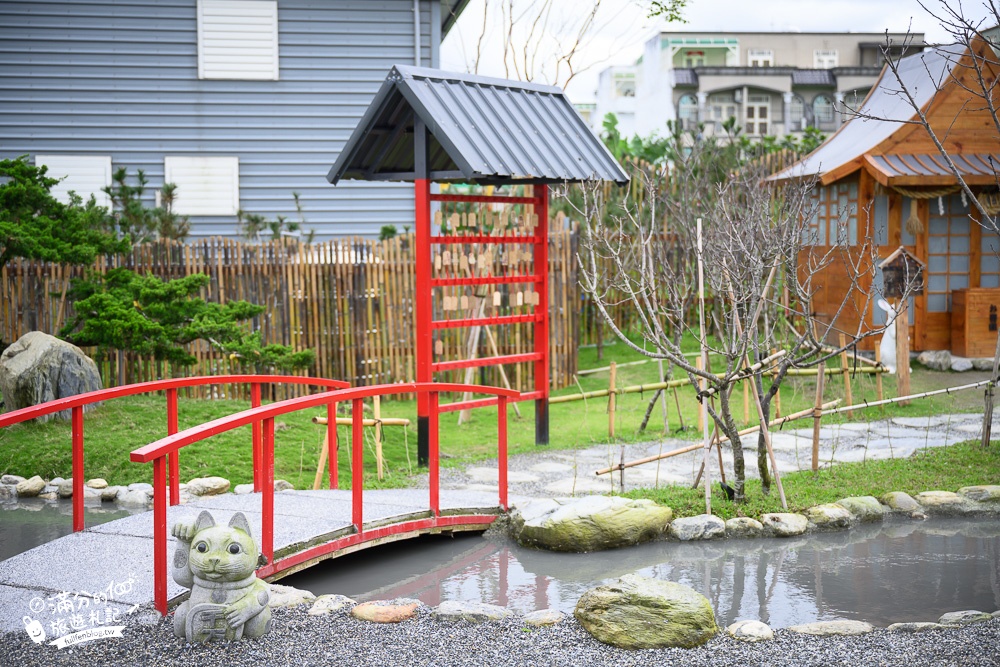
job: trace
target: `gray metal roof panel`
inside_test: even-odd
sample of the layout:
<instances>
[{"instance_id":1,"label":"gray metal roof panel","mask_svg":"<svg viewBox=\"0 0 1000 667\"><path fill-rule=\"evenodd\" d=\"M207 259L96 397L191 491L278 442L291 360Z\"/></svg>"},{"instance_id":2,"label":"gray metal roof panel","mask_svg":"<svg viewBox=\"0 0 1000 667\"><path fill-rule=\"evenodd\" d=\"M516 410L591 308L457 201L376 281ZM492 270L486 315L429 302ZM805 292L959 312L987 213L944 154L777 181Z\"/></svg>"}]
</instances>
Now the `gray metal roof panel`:
<instances>
[{"instance_id":1,"label":"gray metal roof panel","mask_svg":"<svg viewBox=\"0 0 1000 667\"><path fill-rule=\"evenodd\" d=\"M673 70L674 74L674 84L677 86L698 86L698 76L696 71L692 68L677 68Z\"/></svg>"},{"instance_id":2,"label":"gray metal roof panel","mask_svg":"<svg viewBox=\"0 0 1000 667\"><path fill-rule=\"evenodd\" d=\"M333 184L346 177L373 180L413 180L404 175L413 170L412 127L414 116L421 118L444 154L432 158L431 171L461 172L465 181L494 183L508 181L553 182L593 180L628 181L628 177L603 144L584 123L561 89L552 86L398 65L393 68L327 177ZM401 122L410 124L410 132L395 132L383 138L384 133ZM386 141L394 140L397 144L386 149ZM407 113L401 113L400 104L408 106ZM371 164L380 157L383 165Z\"/></svg>"},{"instance_id":3,"label":"gray metal roof panel","mask_svg":"<svg viewBox=\"0 0 1000 667\"><path fill-rule=\"evenodd\" d=\"M859 112L815 150L798 162L767 178L772 181L813 176L826 174L858 158L885 140L917 114L903 96L898 94L899 84L886 67ZM933 49L904 58L898 64L898 73L921 109L933 98L939 84L944 83L966 50L957 44Z\"/></svg>"}]
</instances>

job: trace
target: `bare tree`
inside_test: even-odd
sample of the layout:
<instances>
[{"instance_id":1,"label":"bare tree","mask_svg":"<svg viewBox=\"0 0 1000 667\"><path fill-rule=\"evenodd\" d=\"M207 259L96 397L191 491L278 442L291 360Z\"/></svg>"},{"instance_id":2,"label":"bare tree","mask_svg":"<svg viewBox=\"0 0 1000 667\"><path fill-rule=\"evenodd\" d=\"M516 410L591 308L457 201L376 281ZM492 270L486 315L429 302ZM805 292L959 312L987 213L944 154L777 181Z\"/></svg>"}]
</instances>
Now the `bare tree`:
<instances>
[{"instance_id":1,"label":"bare tree","mask_svg":"<svg viewBox=\"0 0 1000 667\"><path fill-rule=\"evenodd\" d=\"M848 210L834 223L833 240L828 246L813 246L810 238L815 210L813 182L801 180L778 186L764 183L767 172L761 163L751 161L738 168L734 145L683 135L668 167L632 171L642 197L609 202L602 188L590 187L573 198L579 216L588 223L579 258L583 285L620 341L643 355L668 361L697 388L716 432L712 440L726 438L732 446L735 501L744 502L746 474L742 442L731 402L732 388L750 375L760 397L758 416L764 425L769 418L770 403L790 369L815 366L865 338L882 332L865 326L863 316L878 295L868 288L877 268L877 248L870 239L848 239ZM818 274L833 262L841 262L851 283L831 321L856 320L858 325L847 333L845 346L824 347L821 342L836 339L834 326L809 317ZM684 355L680 342L683 335L693 336L705 352L722 357L724 368L701 368ZM698 255L704 268L705 287L712 301L709 328L697 327ZM636 344L612 316L612 304L626 303L638 317L641 342ZM762 429L758 444L758 468L767 494L771 481L766 429ZM750 372L747 367L763 359L767 362ZM853 309L855 318L839 317ZM704 229L699 247L699 219Z\"/></svg>"}]
</instances>

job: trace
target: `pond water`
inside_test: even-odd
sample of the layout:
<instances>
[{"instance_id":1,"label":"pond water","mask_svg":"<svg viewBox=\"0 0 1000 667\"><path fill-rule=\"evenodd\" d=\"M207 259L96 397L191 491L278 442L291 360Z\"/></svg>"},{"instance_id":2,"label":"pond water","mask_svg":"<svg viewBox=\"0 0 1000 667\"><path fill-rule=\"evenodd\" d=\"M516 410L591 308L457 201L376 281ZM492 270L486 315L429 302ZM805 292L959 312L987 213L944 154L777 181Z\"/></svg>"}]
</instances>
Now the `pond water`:
<instances>
[{"instance_id":1,"label":"pond water","mask_svg":"<svg viewBox=\"0 0 1000 667\"><path fill-rule=\"evenodd\" d=\"M818 620L856 619L882 626L897 622L936 620L944 612L968 609L991 611L1000 608L1000 521L934 519L922 522L889 523L857 527L852 530L787 539L724 540L706 543L657 542L625 549L587 554L559 554L533 550L479 536L430 537L375 549L324 562L280 582L319 593L341 593L360 601L413 596L432 606L443 600L477 600L527 612L549 607L570 613L584 591L629 573L686 584L709 597L721 627L741 619L758 619L776 628Z\"/></svg>"},{"instance_id":2,"label":"pond water","mask_svg":"<svg viewBox=\"0 0 1000 667\"><path fill-rule=\"evenodd\" d=\"M3 560L55 539L72 533L72 504L71 500L52 501L35 498L24 498L15 503L0 503L0 560ZM85 503L85 525L89 527L144 511L143 507L129 510L119 508L113 504Z\"/></svg>"}]
</instances>

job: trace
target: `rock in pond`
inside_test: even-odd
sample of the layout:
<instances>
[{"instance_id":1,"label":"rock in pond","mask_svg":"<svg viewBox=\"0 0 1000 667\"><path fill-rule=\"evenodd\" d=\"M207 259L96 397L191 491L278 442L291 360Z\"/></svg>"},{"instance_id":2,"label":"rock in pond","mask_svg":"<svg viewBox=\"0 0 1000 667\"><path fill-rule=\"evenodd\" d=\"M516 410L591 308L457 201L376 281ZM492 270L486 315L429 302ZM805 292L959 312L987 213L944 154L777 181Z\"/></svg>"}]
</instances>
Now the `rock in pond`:
<instances>
[{"instance_id":1,"label":"rock in pond","mask_svg":"<svg viewBox=\"0 0 1000 667\"><path fill-rule=\"evenodd\" d=\"M68 498L72 497L73 493L73 481L71 477L70 479L66 479L59 483L57 492L60 498Z\"/></svg>"},{"instance_id":2,"label":"rock in pond","mask_svg":"<svg viewBox=\"0 0 1000 667\"><path fill-rule=\"evenodd\" d=\"M791 513L771 513L765 514L761 517L761 522L767 532L777 537L790 537L800 535L806 532L808 528L808 519L803 515Z\"/></svg>"},{"instance_id":3,"label":"rock in pond","mask_svg":"<svg viewBox=\"0 0 1000 667\"><path fill-rule=\"evenodd\" d=\"M102 501L107 502L115 501L119 494L120 493L124 494L127 490L125 487L119 486L109 486L100 490L101 498Z\"/></svg>"},{"instance_id":4,"label":"rock in pond","mask_svg":"<svg viewBox=\"0 0 1000 667\"><path fill-rule=\"evenodd\" d=\"M533 500L517 506L511 516L511 536L521 545L557 551L587 552L633 545L660 537L665 532L672 517L672 509L647 500L635 500L614 496L589 496L581 498L566 498Z\"/></svg>"},{"instance_id":5,"label":"rock in pond","mask_svg":"<svg viewBox=\"0 0 1000 667\"><path fill-rule=\"evenodd\" d=\"M415 600L398 600L396 601L375 601L358 604L351 609L351 616L357 619L375 623L398 623L413 617L421 603Z\"/></svg>"},{"instance_id":6,"label":"rock in pond","mask_svg":"<svg viewBox=\"0 0 1000 667\"><path fill-rule=\"evenodd\" d=\"M674 647L691 648L703 644L713 637L718 630L711 605L705 597L688 587L677 583L645 578L633 574L624 576L615 584L599 586L584 593L577 604L574 613L575 617L590 634L600 641L619 648L636 649Z\"/></svg>"},{"instance_id":7,"label":"rock in pond","mask_svg":"<svg viewBox=\"0 0 1000 667\"><path fill-rule=\"evenodd\" d=\"M774 636L773 630L766 624L756 620L742 620L734 623L726 628L726 632L733 638L741 641L755 643L755 642L772 640Z\"/></svg>"},{"instance_id":8,"label":"rock in pond","mask_svg":"<svg viewBox=\"0 0 1000 667\"><path fill-rule=\"evenodd\" d=\"M42 492L45 487L45 482L40 476L36 475L32 477L16 484L16 491L18 496L24 498L37 496Z\"/></svg>"},{"instance_id":9,"label":"rock in pond","mask_svg":"<svg viewBox=\"0 0 1000 667\"><path fill-rule=\"evenodd\" d=\"M15 501L17 498L16 485L10 484L0 484L0 502Z\"/></svg>"},{"instance_id":10,"label":"rock in pond","mask_svg":"<svg viewBox=\"0 0 1000 667\"><path fill-rule=\"evenodd\" d=\"M26 478L18 475L8 474L4 474L0 479L0 484L9 485L15 485L15 486L21 482L25 481Z\"/></svg>"},{"instance_id":11,"label":"rock in pond","mask_svg":"<svg viewBox=\"0 0 1000 667\"><path fill-rule=\"evenodd\" d=\"M563 621L566 616L561 612L554 609L542 609L526 614L523 618L524 623L536 627L543 627L557 624Z\"/></svg>"},{"instance_id":12,"label":"rock in pond","mask_svg":"<svg viewBox=\"0 0 1000 667\"><path fill-rule=\"evenodd\" d=\"M834 530L848 528L854 523L855 519L852 513L844 507L838 504L832 503L810 507L804 511L805 516L815 529L820 530Z\"/></svg>"},{"instance_id":13,"label":"rock in pond","mask_svg":"<svg viewBox=\"0 0 1000 667\"><path fill-rule=\"evenodd\" d=\"M903 512L919 512L922 508L908 493L896 491L887 493L881 496L880 501L894 511Z\"/></svg>"},{"instance_id":14,"label":"rock in pond","mask_svg":"<svg viewBox=\"0 0 1000 667\"><path fill-rule=\"evenodd\" d=\"M938 620L939 624L947 626L960 626L973 624L987 621L992 619L992 614L974 610L966 610L964 611L950 612L942 615Z\"/></svg>"},{"instance_id":15,"label":"rock in pond","mask_svg":"<svg viewBox=\"0 0 1000 667\"><path fill-rule=\"evenodd\" d=\"M790 626L788 630L796 633L817 636L851 636L865 634L872 632L875 628L870 624L865 622L849 620L837 620L835 621L826 621Z\"/></svg>"},{"instance_id":16,"label":"rock in pond","mask_svg":"<svg viewBox=\"0 0 1000 667\"><path fill-rule=\"evenodd\" d=\"M281 479L276 479L274 483L274 492L276 493L290 490L294 490L294 486L289 482L285 480Z\"/></svg>"},{"instance_id":17,"label":"rock in pond","mask_svg":"<svg viewBox=\"0 0 1000 667\"><path fill-rule=\"evenodd\" d=\"M236 485L233 490L233 493L238 495L249 494L254 492L254 486L252 483Z\"/></svg>"},{"instance_id":18,"label":"rock in pond","mask_svg":"<svg viewBox=\"0 0 1000 667\"><path fill-rule=\"evenodd\" d=\"M914 498L928 514L945 515L958 515L966 513L969 509L968 502L961 496L953 492L937 490L921 492Z\"/></svg>"},{"instance_id":19,"label":"rock in pond","mask_svg":"<svg viewBox=\"0 0 1000 667\"><path fill-rule=\"evenodd\" d=\"M437 620L450 622L465 621L473 623L501 620L513 614L507 608L475 601L444 601L434 609L433 616Z\"/></svg>"},{"instance_id":20,"label":"rock in pond","mask_svg":"<svg viewBox=\"0 0 1000 667\"><path fill-rule=\"evenodd\" d=\"M1000 485L979 485L975 486L970 486L959 489L958 494L967 499L978 502L1000 503Z\"/></svg>"},{"instance_id":21,"label":"rock in pond","mask_svg":"<svg viewBox=\"0 0 1000 667\"><path fill-rule=\"evenodd\" d=\"M106 479L100 478L94 478L85 482L85 486L94 489L99 489L97 490L107 488L109 485Z\"/></svg>"},{"instance_id":22,"label":"rock in pond","mask_svg":"<svg viewBox=\"0 0 1000 667\"><path fill-rule=\"evenodd\" d=\"M704 514L696 516L677 519L670 523L669 530L670 536L677 540L684 541L709 540L725 536L726 529L725 522L721 519L713 515Z\"/></svg>"},{"instance_id":23,"label":"rock in pond","mask_svg":"<svg viewBox=\"0 0 1000 667\"><path fill-rule=\"evenodd\" d=\"M838 500L836 504L845 508L858 519L862 523L879 521L883 520L886 509L874 496L863 496L859 497L849 497Z\"/></svg>"},{"instance_id":24,"label":"rock in pond","mask_svg":"<svg viewBox=\"0 0 1000 667\"><path fill-rule=\"evenodd\" d=\"M726 536L732 538L743 538L758 537L762 534L764 529L762 524L757 520L747 517L737 517L725 521Z\"/></svg>"},{"instance_id":25,"label":"rock in pond","mask_svg":"<svg viewBox=\"0 0 1000 667\"><path fill-rule=\"evenodd\" d=\"M331 613L356 604L354 600L346 596L334 594L327 594L318 596L308 612L309 615L316 616L327 615Z\"/></svg>"},{"instance_id":26,"label":"rock in pond","mask_svg":"<svg viewBox=\"0 0 1000 667\"><path fill-rule=\"evenodd\" d=\"M141 507L147 506L150 502L150 497L145 491L137 490L121 489L116 496L116 502L122 506Z\"/></svg>"}]
</instances>

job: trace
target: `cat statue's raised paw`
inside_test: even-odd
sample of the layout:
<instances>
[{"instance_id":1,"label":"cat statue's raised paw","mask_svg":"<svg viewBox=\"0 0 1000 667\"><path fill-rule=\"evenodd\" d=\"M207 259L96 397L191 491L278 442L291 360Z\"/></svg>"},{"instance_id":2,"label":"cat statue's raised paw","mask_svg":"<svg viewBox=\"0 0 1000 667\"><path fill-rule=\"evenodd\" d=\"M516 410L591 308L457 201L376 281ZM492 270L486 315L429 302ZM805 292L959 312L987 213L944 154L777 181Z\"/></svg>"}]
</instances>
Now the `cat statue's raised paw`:
<instances>
[{"instance_id":1,"label":"cat statue's raised paw","mask_svg":"<svg viewBox=\"0 0 1000 667\"><path fill-rule=\"evenodd\" d=\"M174 557L173 577L177 583L191 589L190 597L175 610L173 626L175 634L193 643L200 643L217 639L235 640L245 637L260 637L269 631L271 618L268 587L255 576L258 563L258 551L245 516L239 512L234 515L227 526L218 526L209 512L203 510L194 522L177 522L171 532L178 541Z\"/></svg>"}]
</instances>

